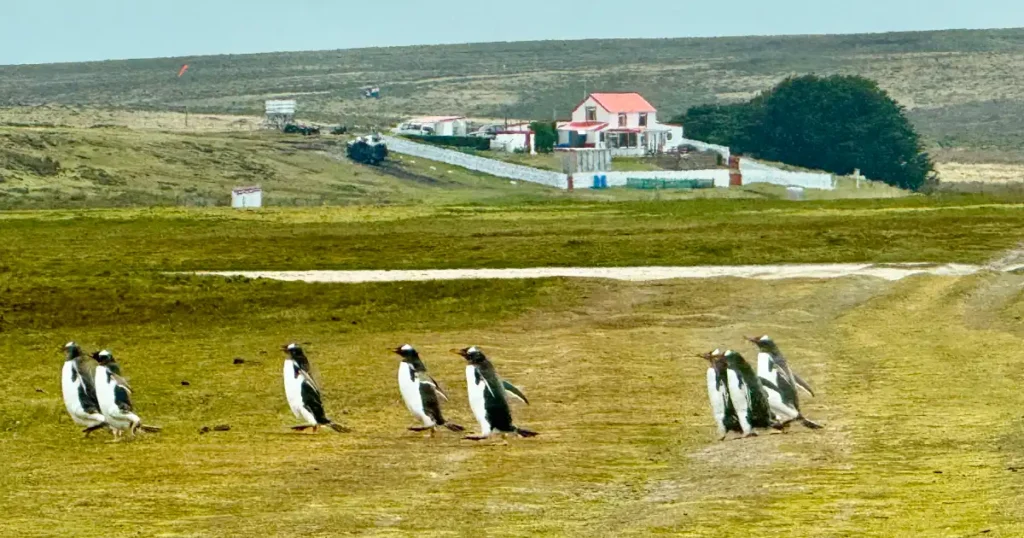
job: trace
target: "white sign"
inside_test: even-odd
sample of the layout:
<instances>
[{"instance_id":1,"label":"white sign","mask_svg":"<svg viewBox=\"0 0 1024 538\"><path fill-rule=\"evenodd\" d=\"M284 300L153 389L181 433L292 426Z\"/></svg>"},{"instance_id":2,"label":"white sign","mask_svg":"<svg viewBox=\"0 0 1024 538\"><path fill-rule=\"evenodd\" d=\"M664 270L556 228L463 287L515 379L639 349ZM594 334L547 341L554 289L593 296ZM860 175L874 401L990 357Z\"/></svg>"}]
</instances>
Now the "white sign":
<instances>
[{"instance_id":1,"label":"white sign","mask_svg":"<svg viewBox=\"0 0 1024 538\"><path fill-rule=\"evenodd\" d=\"M237 188L232 190L232 208L257 208L262 207L262 191L260 187L245 187L243 188Z\"/></svg>"},{"instance_id":2,"label":"white sign","mask_svg":"<svg viewBox=\"0 0 1024 538\"><path fill-rule=\"evenodd\" d=\"M292 115L296 113L297 103L295 100L267 100L265 103L266 114L277 114Z\"/></svg>"}]
</instances>

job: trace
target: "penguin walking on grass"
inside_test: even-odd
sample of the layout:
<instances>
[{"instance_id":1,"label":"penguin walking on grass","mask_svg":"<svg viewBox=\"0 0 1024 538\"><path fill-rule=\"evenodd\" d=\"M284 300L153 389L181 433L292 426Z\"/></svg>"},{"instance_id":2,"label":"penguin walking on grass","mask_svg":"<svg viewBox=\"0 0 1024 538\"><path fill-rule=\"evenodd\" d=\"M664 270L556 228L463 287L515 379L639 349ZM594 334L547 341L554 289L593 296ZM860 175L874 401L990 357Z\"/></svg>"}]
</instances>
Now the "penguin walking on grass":
<instances>
[{"instance_id":1,"label":"penguin walking on grass","mask_svg":"<svg viewBox=\"0 0 1024 538\"><path fill-rule=\"evenodd\" d=\"M151 433L160 432L161 428L143 425L141 420L134 410L131 400L132 389L122 374L120 366L109 350L103 350L92 355L98 364L95 374L96 390L98 404L107 424L113 430L115 437L120 438L126 433L132 438L140 431Z\"/></svg>"},{"instance_id":2,"label":"penguin walking on grass","mask_svg":"<svg viewBox=\"0 0 1024 538\"><path fill-rule=\"evenodd\" d=\"M767 393L758 376L754 370L739 353L728 349L724 354L727 368L727 380L729 396L738 418L742 432L745 437L756 436L754 429L776 427L772 420L772 415Z\"/></svg>"},{"instance_id":3,"label":"penguin walking on grass","mask_svg":"<svg viewBox=\"0 0 1024 538\"><path fill-rule=\"evenodd\" d=\"M69 342L64 347L66 358L62 370L62 392L65 406L70 416L75 423L84 427L83 433L87 436L93 432L107 426L106 420L100 410L93 378L82 362L83 356L81 348L74 342Z\"/></svg>"},{"instance_id":4,"label":"penguin walking on grass","mask_svg":"<svg viewBox=\"0 0 1024 538\"><path fill-rule=\"evenodd\" d=\"M296 418L301 420L305 423L291 428L296 431L304 431L311 428L315 434L321 426L327 426L339 433L347 433L348 429L334 422L326 416L324 411L319 388L310 373L310 363L303 350L298 344L293 343L282 348L288 355L284 362L283 376L286 396L289 406Z\"/></svg>"},{"instance_id":5,"label":"penguin walking on grass","mask_svg":"<svg viewBox=\"0 0 1024 538\"><path fill-rule=\"evenodd\" d=\"M699 356L708 361L709 365L707 372L707 388L713 414L718 429L719 441L724 440L729 432L743 433L736 410L731 400L728 385L728 368L726 359L719 348L709 353Z\"/></svg>"},{"instance_id":6,"label":"penguin walking on grass","mask_svg":"<svg viewBox=\"0 0 1024 538\"><path fill-rule=\"evenodd\" d=\"M798 420L806 427L819 430L822 426L804 417L800 408L798 387L813 396L813 392L807 383L795 375L776 344L767 334L759 338L745 338L759 347L757 372L767 392L770 406L777 420L785 425Z\"/></svg>"},{"instance_id":7,"label":"penguin walking on grass","mask_svg":"<svg viewBox=\"0 0 1024 538\"><path fill-rule=\"evenodd\" d=\"M467 360L466 372L468 396L471 408L478 421L481 430L479 435L466 437L466 439L478 441L488 439L493 432L498 432L505 436L510 432L523 437L535 437L538 433L513 425L507 394L511 394L528 405L528 399L519 389L510 383L501 379L488 359L476 346L451 351Z\"/></svg>"},{"instance_id":8,"label":"penguin walking on grass","mask_svg":"<svg viewBox=\"0 0 1024 538\"><path fill-rule=\"evenodd\" d=\"M403 358L398 369L398 382L401 395L408 409L414 416L422 421L423 427L409 427L411 431L429 431L432 438L437 427L443 426L454 432L464 431L463 426L445 421L441 411L440 400L448 401L448 397L436 381L428 373L425 365L420 358L418 353L411 345L407 344L393 350L397 354Z\"/></svg>"}]
</instances>

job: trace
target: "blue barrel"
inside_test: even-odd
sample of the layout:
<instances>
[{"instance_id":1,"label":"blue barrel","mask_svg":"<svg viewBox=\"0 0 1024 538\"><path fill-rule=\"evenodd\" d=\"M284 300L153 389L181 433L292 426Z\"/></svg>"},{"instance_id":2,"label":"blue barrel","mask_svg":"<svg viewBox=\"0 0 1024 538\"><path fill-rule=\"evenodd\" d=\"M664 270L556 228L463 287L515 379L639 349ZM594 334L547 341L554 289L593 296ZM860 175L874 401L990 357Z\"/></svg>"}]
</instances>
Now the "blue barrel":
<instances>
[{"instance_id":1,"label":"blue barrel","mask_svg":"<svg viewBox=\"0 0 1024 538\"><path fill-rule=\"evenodd\" d=\"M601 186L601 188L608 188L607 177L606 175L602 175L600 180Z\"/></svg>"}]
</instances>

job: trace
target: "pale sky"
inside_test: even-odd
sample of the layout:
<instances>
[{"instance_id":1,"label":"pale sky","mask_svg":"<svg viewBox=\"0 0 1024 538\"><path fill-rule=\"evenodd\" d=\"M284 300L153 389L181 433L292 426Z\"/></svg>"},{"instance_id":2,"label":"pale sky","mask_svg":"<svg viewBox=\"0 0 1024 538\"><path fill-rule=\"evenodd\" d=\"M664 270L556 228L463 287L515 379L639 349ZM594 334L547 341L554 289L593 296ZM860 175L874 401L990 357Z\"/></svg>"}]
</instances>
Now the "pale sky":
<instances>
[{"instance_id":1,"label":"pale sky","mask_svg":"<svg viewBox=\"0 0 1024 538\"><path fill-rule=\"evenodd\" d=\"M1024 2L1017 0L735 0L701 3L690 0L516 0L509 3L483 0L6 0L0 8L0 65L215 54L338 49L378 46L553 39L850 33L963 28L1024 27Z\"/></svg>"}]
</instances>

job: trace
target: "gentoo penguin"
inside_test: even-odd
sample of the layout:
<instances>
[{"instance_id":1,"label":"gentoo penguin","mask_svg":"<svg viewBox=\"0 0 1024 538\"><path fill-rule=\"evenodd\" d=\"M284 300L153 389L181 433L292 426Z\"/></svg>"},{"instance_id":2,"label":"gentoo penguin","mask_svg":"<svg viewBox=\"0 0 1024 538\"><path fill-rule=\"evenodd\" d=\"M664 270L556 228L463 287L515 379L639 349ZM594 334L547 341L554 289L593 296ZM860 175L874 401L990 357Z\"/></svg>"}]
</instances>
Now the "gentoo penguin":
<instances>
[{"instance_id":1,"label":"gentoo penguin","mask_svg":"<svg viewBox=\"0 0 1024 538\"><path fill-rule=\"evenodd\" d=\"M513 424L510 410L506 394L510 393L525 403L529 403L524 394L512 384L501 379L488 359L476 346L451 351L465 358L468 364L466 370L467 386L470 405L479 424L481 435L465 437L471 440L485 440L495 431L504 434L515 433L523 437L535 437L538 433L518 427Z\"/></svg>"},{"instance_id":2,"label":"gentoo penguin","mask_svg":"<svg viewBox=\"0 0 1024 538\"><path fill-rule=\"evenodd\" d=\"M310 373L310 363L303 350L298 344L292 343L282 349L289 355L284 362L284 369L283 373L285 390L288 403L294 415L306 423L292 428L297 431L302 431L312 428L314 433L318 431L320 426L327 426L340 433L349 432L347 428L335 423L325 415L319 388Z\"/></svg>"},{"instance_id":3,"label":"gentoo penguin","mask_svg":"<svg viewBox=\"0 0 1024 538\"><path fill-rule=\"evenodd\" d=\"M800 409L797 386L800 386L810 394L814 394L803 380L796 377L775 343L769 336L765 335L759 338L745 338L759 347L757 372L767 392L770 406L777 420L784 425L799 420L807 427L818 430L821 426L805 418Z\"/></svg>"},{"instance_id":4,"label":"gentoo penguin","mask_svg":"<svg viewBox=\"0 0 1024 538\"><path fill-rule=\"evenodd\" d=\"M699 356L708 361L707 380L708 393L714 417L718 428L719 440L724 440L729 432L742 433L742 429L735 409L729 395L727 375L727 361L719 348L709 353Z\"/></svg>"},{"instance_id":5,"label":"gentoo penguin","mask_svg":"<svg viewBox=\"0 0 1024 538\"><path fill-rule=\"evenodd\" d=\"M96 390L98 404L106 422L113 431L116 437L120 437L127 431L132 438L140 430L148 432L159 432L160 428L143 425L140 418L134 412L130 397L132 391L126 380L122 376L120 367L109 350L104 350L91 355L98 363L95 374Z\"/></svg>"},{"instance_id":6,"label":"gentoo penguin","mask_svg":"<svg viewBox=\"0 0 1024 538\"><path fill-rule=\"evenodd\" d=\"M88 370L83 367L82 359L83 355L80 347L74 342L69 342L63 348L66 354L66 358L62 371L62 390L64 402L67 410L73 421L77 424L86 427L83 431L87 436L93 432L106 426L106 422L98 403L94 381Z\"/></svg>"},{"instance_id":7,"label":"gentoo penguin","mask_svg":"<svg viewBox=\"0 0 1024 538\"><path fill-rule=\"evenodd\" d=\"M399 365L398 374L398 382L401 394L409 411L423 423L423 427L410 427L411 431L429 431L432 437L437 426L443 426L454 432L464 431L463 427L445 420L441 412L440 399L448 401L448 397L438 384L429 374L417 351L411 345L407 344L393 350L397 354L403 359Z\"/></svg>"},{"instance_id":8,"label":"gentoo penguin","mask_svg":"<svg viewBox=\"0 0 1024 538\"><path fill-rule=\"evenodd\" d=\"M723 355L727 365L727 376L729 396L734 407L744 436L755 436L754 428L767 428L773 426L772 415L767 394L759 378L754 370L739 353L728 349Z\"/></svg>"}]
</instances>

